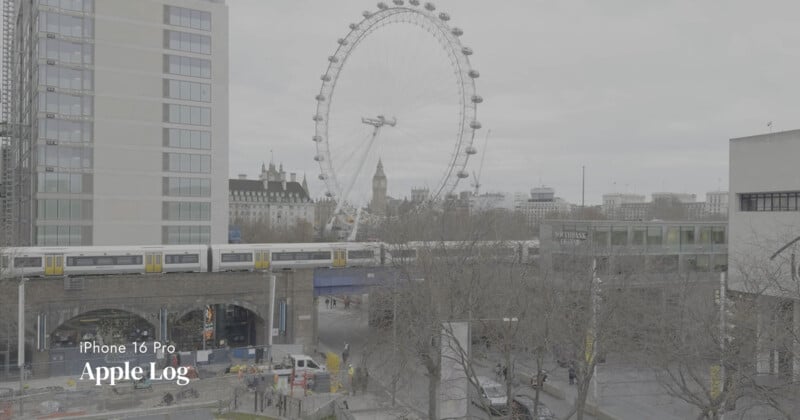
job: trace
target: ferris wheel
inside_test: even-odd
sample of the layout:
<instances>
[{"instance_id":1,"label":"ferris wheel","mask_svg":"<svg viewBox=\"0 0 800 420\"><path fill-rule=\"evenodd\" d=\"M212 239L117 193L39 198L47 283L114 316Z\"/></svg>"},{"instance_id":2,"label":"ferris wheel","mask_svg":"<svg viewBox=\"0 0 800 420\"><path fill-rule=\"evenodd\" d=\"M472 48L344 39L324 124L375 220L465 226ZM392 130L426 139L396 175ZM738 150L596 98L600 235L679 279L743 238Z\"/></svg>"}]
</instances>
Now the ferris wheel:
<instances>
[{"instance_id":1,"label":"ferris wheel","mask_svg":"<svg viewBox=\"0 0 800 420\"><path fill-rule=\"evenodd\" d=\"M414 202L413 206L428 205L453 193L459 181L469 176L466 167L469 158L478 152L472 143L481 124L477 119L477 106L484 100L476 93L475 82L480 73L469 65L473 49L461 45L462 29L450 25L450 14L440 11L430 2L394 0L390 4L379 2L375 11L364 11L362 21L349 24L349 32L337 41L338 45L328 62L316 100L314 141L316 146L315 160L320 166L319 179L324 182L327 196L337 201L335 214L343 215L352 223L359 218L385 215L371 207L373 174L377 162L382 162L395 194L407 193L413 187L425 193Z\"/></svg>"}]
</instances>

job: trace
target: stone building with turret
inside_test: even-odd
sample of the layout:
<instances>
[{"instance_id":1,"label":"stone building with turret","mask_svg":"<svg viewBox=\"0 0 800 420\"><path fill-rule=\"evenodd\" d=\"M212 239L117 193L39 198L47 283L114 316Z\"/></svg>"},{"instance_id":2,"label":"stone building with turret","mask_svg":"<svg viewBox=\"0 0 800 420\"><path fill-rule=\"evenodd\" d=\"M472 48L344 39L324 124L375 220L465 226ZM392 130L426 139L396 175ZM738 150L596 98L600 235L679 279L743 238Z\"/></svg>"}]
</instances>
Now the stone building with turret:
<instances>
[{"instance_id":1,"label":"stone building with turret","mask_svg":"<svg viewBox=\"0 0 800 420\"><path fill-rule=\"evenodd\" d=\"M262 223L273 229L290 228L297 225L301 221L313 226L314 220L315 206L310 197L306 177L298 182L296 173L290 173L288 179L281 163L277 169L274 163L270 162L269 166L262 164L261 172L258 179L247 179L247 175L239 175L238 179L229 179L229 207L230 223L234 224L243 222L256 223Z\"/></svg>"}]
</instances>

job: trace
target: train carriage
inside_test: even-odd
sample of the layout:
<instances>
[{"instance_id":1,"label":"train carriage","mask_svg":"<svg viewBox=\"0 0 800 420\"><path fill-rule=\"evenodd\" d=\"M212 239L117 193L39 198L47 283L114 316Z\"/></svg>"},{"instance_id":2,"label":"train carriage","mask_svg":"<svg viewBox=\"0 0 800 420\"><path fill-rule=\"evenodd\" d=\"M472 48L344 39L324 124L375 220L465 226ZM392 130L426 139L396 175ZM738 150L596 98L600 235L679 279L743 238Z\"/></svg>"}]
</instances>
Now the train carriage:
<instances>
[{"instance_id":1,"label":"train carriage","mask_svg":"<svg viewBox=\"0 0 800 420\"><path fill-rule=\"evenodd\" d=\"M98 247L43 247L9 248L2 252L2 265L6 276L25 276L29 277L110 274L136 274L182 272L207 272L207 245L186 245L184 246L120 246Z\"/></svg>"}]
</instances>

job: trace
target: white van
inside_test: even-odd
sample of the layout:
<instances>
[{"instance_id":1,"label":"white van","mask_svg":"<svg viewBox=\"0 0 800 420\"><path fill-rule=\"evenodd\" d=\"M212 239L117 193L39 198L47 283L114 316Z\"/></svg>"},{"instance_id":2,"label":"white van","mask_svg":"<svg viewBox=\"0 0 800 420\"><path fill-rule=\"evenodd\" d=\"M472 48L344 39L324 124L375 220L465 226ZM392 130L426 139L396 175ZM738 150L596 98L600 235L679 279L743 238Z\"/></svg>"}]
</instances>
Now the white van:
<instances>
[{"instance_id":1,"label":"white van","mask_svg":"<svg viewBox=\"0 0 800 420\"><path fill-rule=\"evenodd\" d=\"M487 377L481 376L477 376L477 389L473 393L472 402L482 408L488 410L490 414L503 414L507 412L508 404L508 399L506 393L505 387L499 383Z\"/></svg>"}]
</instances>

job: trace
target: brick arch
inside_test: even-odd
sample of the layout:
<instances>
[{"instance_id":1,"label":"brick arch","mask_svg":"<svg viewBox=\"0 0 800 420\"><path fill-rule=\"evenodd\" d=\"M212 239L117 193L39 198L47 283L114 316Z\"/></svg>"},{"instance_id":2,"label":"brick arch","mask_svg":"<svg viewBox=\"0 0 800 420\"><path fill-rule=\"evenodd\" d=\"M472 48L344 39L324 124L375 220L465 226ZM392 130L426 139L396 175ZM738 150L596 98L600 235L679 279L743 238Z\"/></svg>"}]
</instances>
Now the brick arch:
<instances>
[{"instance_id":1,"label":"brick arch","mask_svg":"<svg viewBox=\"0 0 800 420\"><path fill-rule=\"evenodd\" d=\"M145 321L157 332L158 324L157 319L150 319L153 312L148 311L144 311L139 308L123 305L99 305L96 307L88 307L67 309L60 311L52 311L48 314L47 331L48 336L52 335L57 329L66 323L74 319L92 312L104 310L115 310L131 314ZM62 315L66 313L73 313L70 317L66 318Z\"/></svg>"},{"instance_id":2,"label":"brick arch","mask_svg":"<svg viewBox=\"0 0 800 420\"><path fill-rule=\"evenodd\" d=\"M243 308L254 314L258 322L264 322L265 320L260 310L259 305L246 301L235 300L224 302L220 302L209 300L209 301L200 303L199 305L185 306L181 308L177 311L177 317L174 319L181 319L190 313L196 311L200 311L204 310L206 305L235 305Z\"/></svg>"}]
</instances>

